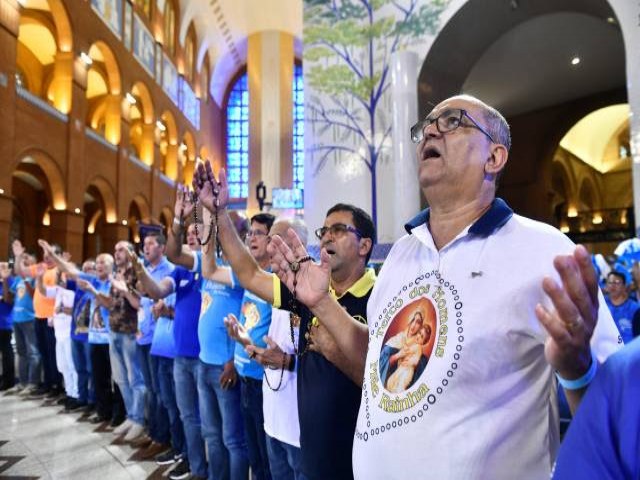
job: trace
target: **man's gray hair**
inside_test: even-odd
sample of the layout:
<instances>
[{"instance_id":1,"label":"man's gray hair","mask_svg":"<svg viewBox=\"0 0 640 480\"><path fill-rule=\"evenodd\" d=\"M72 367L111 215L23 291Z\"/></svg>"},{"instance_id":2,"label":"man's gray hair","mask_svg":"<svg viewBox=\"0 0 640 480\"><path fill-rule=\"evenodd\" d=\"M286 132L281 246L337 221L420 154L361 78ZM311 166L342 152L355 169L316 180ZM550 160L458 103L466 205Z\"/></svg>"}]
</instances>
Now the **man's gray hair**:
<instances>
[{"instance_id":1,"label":"man's gray hair","mask_svg":"<svg viewBox=\"0 0 640 480\"><path fill-rule=\"evenodd\" d=\"M511 145L511 138L509 125L505 118L498 110L479 99L471 95L463 94L456 97L478 105L482 111L488 133L489 133L496 143L504 145L508 151L510 151Z\"/></svg>"},{"instance_id":2,"label":"man's gray hair","mask_svg":"<svg viewBox=\"0 0 640 480\"><path fill-rule=\"evenodd\" d=\"M279 217L275 223L280 223L284 222L288 223L290 227L294 230L302 243L306 248L308 239L308 229L306 224L303 219L297 218L283 218Z\"/></svg>"}]
</instances>

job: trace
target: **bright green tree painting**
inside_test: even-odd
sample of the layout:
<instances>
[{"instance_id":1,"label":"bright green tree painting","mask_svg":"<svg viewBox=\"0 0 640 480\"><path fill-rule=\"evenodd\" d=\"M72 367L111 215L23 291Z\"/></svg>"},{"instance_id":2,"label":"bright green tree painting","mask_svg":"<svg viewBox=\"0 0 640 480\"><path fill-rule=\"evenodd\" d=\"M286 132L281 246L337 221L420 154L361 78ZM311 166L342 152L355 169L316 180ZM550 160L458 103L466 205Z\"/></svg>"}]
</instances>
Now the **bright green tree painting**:
<instances>
[{"instance_id":1,"label":"bright green tree painting","mask_svg":"<svg viewBox=\"0 0 640 480\"><path fill-rule=\"evenodd\" d=\"M329 160L339 161L347 156L363 161L371 175L372 211L373 220L377 224L376 168L384 149L389 144L391 132L390 112L381 105L390 84L390 59L394 52L412 47L437 32L440 15L450 0L305 0L304 56L306 81L311 90L307 103L307 120L314 132L313 144L309 147L316 175Z\"/></svg>"}]
</instances>

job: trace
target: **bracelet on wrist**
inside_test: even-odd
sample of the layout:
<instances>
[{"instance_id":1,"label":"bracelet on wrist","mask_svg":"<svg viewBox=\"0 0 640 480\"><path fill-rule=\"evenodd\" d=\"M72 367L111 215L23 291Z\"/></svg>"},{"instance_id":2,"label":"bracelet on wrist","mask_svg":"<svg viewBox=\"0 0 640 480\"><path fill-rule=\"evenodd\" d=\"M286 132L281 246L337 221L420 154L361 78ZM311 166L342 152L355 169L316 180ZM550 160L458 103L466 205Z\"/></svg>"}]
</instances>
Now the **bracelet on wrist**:
<instances>
[{"instance_id":1,"label":"bracelet on wrist","mask_svg":"<svg viewBox=\"0 0 640 480\"><path fill-rule=\"evenodd\" d=\"M184 226L184 222L182 218L174 217L173 220L173 224L178 226L181 228L185 227Z\"/></svg>"},{"instance_id":2,"label":"bracelet on wrist","mask_svg":"<svg viewBox=\"0 0 640 480\"><path fill-rule=\"evenodd\" d=\"M562 377L556 371L555 374L557 379L560 385L566 390L579 390L587 386L591 383L595 376L597 372L598 362L592 350L591 352L591 363L589 368L585 374L579 378L574 380L568 380Z\"/></svg>"}]
</instances>

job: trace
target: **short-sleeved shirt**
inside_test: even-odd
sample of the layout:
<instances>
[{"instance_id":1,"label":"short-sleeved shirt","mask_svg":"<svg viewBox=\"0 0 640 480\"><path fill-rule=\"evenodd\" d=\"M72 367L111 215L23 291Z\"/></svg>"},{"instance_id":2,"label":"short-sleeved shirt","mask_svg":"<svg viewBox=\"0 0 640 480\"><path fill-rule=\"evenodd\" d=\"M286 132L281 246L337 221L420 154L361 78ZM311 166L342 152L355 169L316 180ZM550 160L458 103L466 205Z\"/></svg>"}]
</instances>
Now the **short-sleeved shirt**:
<instances>
[{"instance_id":1,"label":"short-sleeved shirt","mask_svg":"<svg viewBox=\"0 0 640 480\"><path fill-rule=\"evenodd\" d=\"M36 319L47 319L52 317L54 313L55 303L55 298L48 298L42 294L36 289L34 293L33 301ZM54 267L55 268L47 268L43 276L43 284L45 288L57 285L58 281L58 269ZM37 272L37 266L33 264L30 268L30 276L35 279Z\"/></svg>"},{"instance_id":2,"label":"short-sleeved shirt","mask_svg":"<svg viewBox=\"0 0 640 480\"><path fill-rule=\"evenodd\" d=\"M152 343L154 335L154 330L156 326L156 321L153 317L151 308L155 302L150 298L146 297L142 297L140 301L141 305L142 313L139 317L138 327L139 335L137 343L141 345L147 345ZM169 262L166 257L162 257L159 263L155 266L147 265L147 270L149 274L154 281L159 282L170 274L174 270L174 265Z\"/></svg>"},{"instance_id":3,"label":"short-sleeved shirt","mask_svg":"<svg viewBox=\"0 0 640 480\"><path fill-rule=\"evenodd\" d=\"M239 317L240 307L244 291L242 288L235 288L203 278L201 292L202 297L201 301L200 318L198 324L198 335L200 347L200 360L206 364L215 365L222 365L234 358L234 341L229 336L224 325L224 318L231 313ZM201 275L201 252L197 252L197 270Z\"/></svg>"},{"instance_id":4,"label":"short-sleeved shirt","mask_svg":"<svg viewBox=\"0 0 640 480\"><path fill-rule=\"evenodd\" d=\"M150 353L153 355L169 358L175 358L176 352L174 334L174 318L163 317L158 317L154 330ZM168 307L175 307L175 295L173 294L163 300Z\"/></svg>"},{"instance_id":5,"label":"short-sleeved shirt","mask_svg":"<svg viewBox=\"0 0 640 480\"><path fill-rule=\"evenodd\" d=\"M33 298L27 287L27 282L32 289L34 288L34 284L33 280L23 278L18 276L14 278L13 282L11 286L11 291L14 296L13 303L12 318L14 323L18 323L31 321L35 319L35 314L33 302Z\"/></svg>"},{"instance_id":6,"label":"short-sleeved shirt","mask_svg":"<svg viewBox=\"0 0 640 480\"><path fill-rule=\"evenodd\" d=\"M553 474L553 480L570 480L635 479L640 478L640 437L637 432L640 425L640 410L638 403L640 396L640 339L636 339L608 359L597 374L582 400L561 445Z\"/></svg>"},{"instance_id":7,"label":"short-sleeved shirt","mask_svg":"<svg viewBox=\"0 0 640 480\"><path fill-rule=\"evenodd\" d=\"M272 305L266 302L248 290L245 290L242 300L240 316L238 320L240 324L244 326L254 345L263 348L267 347L263 337L267 334L271 323L272 309ZM242 343L236 342L234 356L234 364L239 375L245 377L262 380L264 370L261 364L254 359L250 359ZM240 282L235 273L232 273L232 285L239 286Z\"/></svg>"},{"instance_id":8,"label":"short-sleeved shirt","mask_svg":"<svg viewBox=\"0 0 640 480\"><path fill-rule=\"evenodd\" d=\"M202 281L200 273L190 271L182 267L177 266L170 275L176 297L175 304L174 329L174 336L176 356L192 358L198 358L200 351L200 347L198 337L198 321L200 316L201 300L201 294L200 290Z\"/></svg>"},{"instance_id":9,"label":"short-sleeved shirt","mask_svg":"<svg viewBox=\"0 0 640 480\"><path fill-rule=\"evenodd\" d=\"M115 333L130 334L135 334L138 329L138 318L137 309L132 306L127 299L125 293L111 287L110 295L113 300L113 304L109 309L109 320L110 330ZM137 282L137 278L133 269L130 265L123 274L123 278L126 284L129 289L134 289Z\"/></svg>"},{"instance_id":10,"label":"short-sleeved shirt","mask_svg":"<svg viewBox=\"0 0 640 480\"><path fill-rule=\"evenodd\" d=\"M333 364L319 353L308 351L298 359L298 405L300 429L300 441L302 460L302 471L309 479L353 479L352 460L352 449L362 390ZM366 324L366 309L368 300L376 278L373 270L367 270L363 276L337 300L353 318ZM305 335L314 316L307 308L295 301L290 291L274 276L274 307L291 310L301 316L298 352L304 352L306 347Z\"/></svg>"},{"instance_id":11,"label":"short-sleeved shirt","mask_svg":"<svg viewBox=\"0 0 640 480\"><path fill-rule=\"evenodd\" d=\"M99 305L95 297L91 294L91 308L88 338L89 344L109 344L109 310L105 307ZM101 280L96 276L84 273L80 273L77 277L91 283L97 292L109 295L111 288L111 283L109 279Z\"/></svg>"},{"instance_id":12,"label":"short-sleeved shirt","mask_svg":"<svg viewBox=\"0 0 640 480\"><path fill-rule=\"evenodd\" d=\"M46 297L55 299L55 308L53 318L52 316L55 336L58 341L70 338L70 334L72 321L72 317L69 313L64 313L63 308L72 308L73 306L75 294L73 290L68 289L58 285L56 286L46 288Z\"/></svg>"},{"instance_id":13,"label":"short-sleeved shirt","mask_svg":"<svg viewBox=\"0 0 640 480\"><path fill-rule=\"evenodd\" d=\"M4 300L0 300L0 329L5 330L12 330L12 305ZM6 281L10 286L13 282L13 279L10 277L5 280L0 280L0 294L2 291L3 285L3 281Z\"/></svg>"},{"instance_id":14,"label":"short-sleeved shirt","mask_svg":"<svg viewBox=\"0 0 640 480\"><path fill-rule=\"evenodd\" d=\"M640 304L628 298L626 301L619 305L615 305L607 295L605 299L622 339L625 344L630 343L634 337L633 327L634 321L638 322L637 318L640 316Z\"/></svg>"},{"instance_id":15,"label":"short-sleeved shirt","mask_svg":"<svg viewBox=\"0 0 640 480\"><path fill-rule=\"evenodd\" d=\"M66 288L75 292L72 315L71 330L70 334L72 339L77 341L88 342L88 337L89 326L91 315L91 294L82 290L77 286L77 282L73 280L67 280Z\"/></svg>"}]
</instances>

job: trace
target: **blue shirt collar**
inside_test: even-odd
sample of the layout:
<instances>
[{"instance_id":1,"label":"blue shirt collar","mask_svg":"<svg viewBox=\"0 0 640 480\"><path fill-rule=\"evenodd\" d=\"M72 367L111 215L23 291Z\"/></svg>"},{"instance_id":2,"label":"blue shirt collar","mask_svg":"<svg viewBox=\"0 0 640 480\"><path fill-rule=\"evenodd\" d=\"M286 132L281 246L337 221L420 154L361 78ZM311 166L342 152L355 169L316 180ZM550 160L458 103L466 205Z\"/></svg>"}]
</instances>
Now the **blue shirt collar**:
<instances>
[{"instance_id":1,"label":"blue shirt collar","mask_svg":"<svg viewBox=\"0 0 640 480\"><path fill-rule=\"evenodd\" d=\"M480 236L488 236L500 228L510 219L513 214L513 210L509 207L505 201L499 198L495 198L490 207L469 229L469 233ZM428 222L430 214L430 209L428 208L421 212L415 217L405 224L405 230L411 235L412 230L417 227Z\"/></svg>"}]
</instances>

